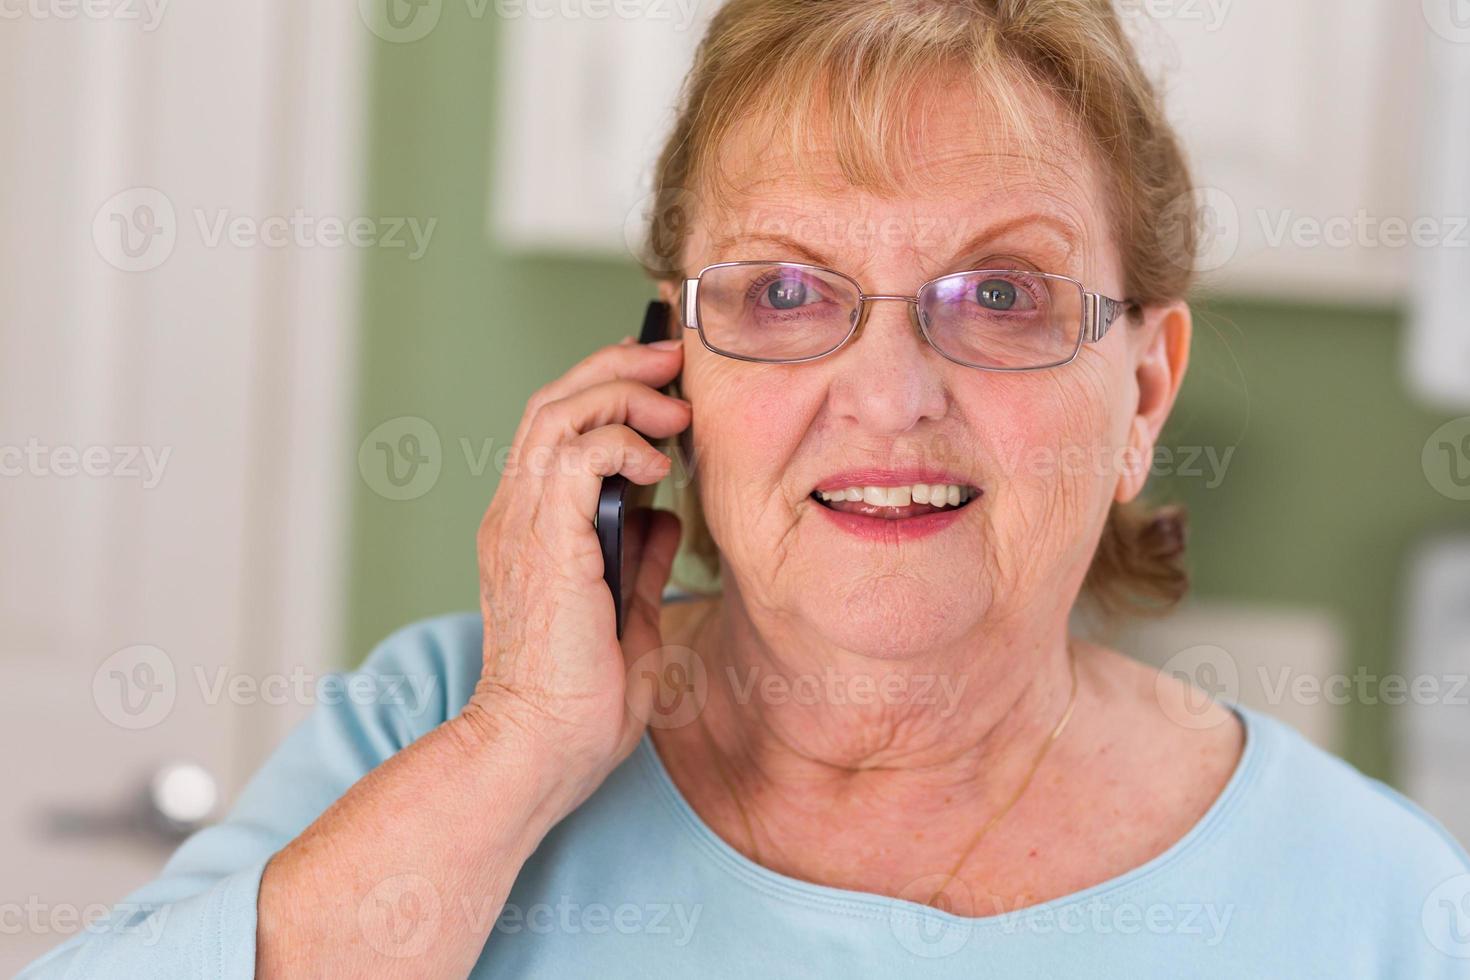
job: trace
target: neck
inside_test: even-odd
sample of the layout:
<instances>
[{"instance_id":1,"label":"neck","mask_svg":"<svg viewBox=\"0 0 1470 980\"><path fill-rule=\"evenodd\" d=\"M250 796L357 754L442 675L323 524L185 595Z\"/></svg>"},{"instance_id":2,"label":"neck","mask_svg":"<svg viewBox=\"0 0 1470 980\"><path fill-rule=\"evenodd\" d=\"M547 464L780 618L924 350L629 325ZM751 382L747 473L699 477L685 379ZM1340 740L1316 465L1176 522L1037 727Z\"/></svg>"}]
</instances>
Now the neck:
<instances>
[{"instance_id":1,"label":"neck","mask_svg":"<svg viewBox=\"0 0 1470 980\"><path fill-rule=\"evenodd\" d=\"M747 604L737 590L729 589L692 628L688 643L704 660L709 684L705 708L685 731L657 732L710 810L726 810L733 839L748 838L747 851L779 850L783 826L793 828L821 813L856 827L869 818L892 824L896 814L916 827L952 826L957 836L974 829L975 820L953 820L959 808L983 820L1015 792L1066 710L1072 688L1065 615L1047 630L1030 629L1015 621L980 626L951 644L924 651L905 650L902 659L882 659L834 647L786 616ZM934 839L935 848L954 847L956 841Z\"/></svg>"}]
</instances>

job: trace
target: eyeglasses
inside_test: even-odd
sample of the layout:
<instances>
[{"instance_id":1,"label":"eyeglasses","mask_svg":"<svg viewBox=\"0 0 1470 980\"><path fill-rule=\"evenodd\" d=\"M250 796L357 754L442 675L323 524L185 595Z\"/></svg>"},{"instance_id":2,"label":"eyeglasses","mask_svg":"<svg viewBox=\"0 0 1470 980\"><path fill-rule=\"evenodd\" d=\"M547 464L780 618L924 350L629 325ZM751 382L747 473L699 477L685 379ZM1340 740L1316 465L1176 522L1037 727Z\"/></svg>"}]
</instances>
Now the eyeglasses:
<instances>
[{"instance_id":1,"label":"eyeglasses","mask_svg":"<svg viewBox=\"0 0 1470 980\"><path fill-rule=\"evenodd\" d=\"M765 261L714 263L683 283L680 316L685 329L696 329L705 348L730 358L766 363L797 363L825 357L847 344L864 322L868 302L883 300L905 301L921 333L934 350L953 363L988 371L1031 371L1063 366L1075 359L1083 344L1101 340L1115 320L1136 305L1085 290L1079 281L1064 276L1018 270L984 269L945 275L922 284L915 295L868 294L849 276L812 264Z\"/></svg>"}]
</instances>

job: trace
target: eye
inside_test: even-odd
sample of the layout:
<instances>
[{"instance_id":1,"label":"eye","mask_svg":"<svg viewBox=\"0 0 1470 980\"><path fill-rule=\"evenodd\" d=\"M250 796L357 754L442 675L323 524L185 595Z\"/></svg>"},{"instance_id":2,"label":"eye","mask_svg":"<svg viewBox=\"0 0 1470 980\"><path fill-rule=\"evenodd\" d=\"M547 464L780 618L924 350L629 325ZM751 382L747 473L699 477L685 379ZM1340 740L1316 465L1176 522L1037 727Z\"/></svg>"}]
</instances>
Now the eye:
<instances>
[{"instance_id":1,"label":"eye","mask_svg":"<svg viewBox=\"0 0 1470 980\"><path fill-rule=\"evenodd\" d=\"M776 310L788 310L797 308L820 299L818 291L801 278L785 277L770 282L761 292L761 300Z\"/></svg>"},{"instance_id":2,"label":"eye","mask_svg":"<svg viewBox=\"0 0 1470 980\"><path fill-rule=\"evenodd\" d=\"M975 299L985 309L1001 312L1009 312L1019 310L1027 310L1033 306L1030 294L1009 279L991 277L981 282L975 287Z\"/></svg>"}]
</instances>

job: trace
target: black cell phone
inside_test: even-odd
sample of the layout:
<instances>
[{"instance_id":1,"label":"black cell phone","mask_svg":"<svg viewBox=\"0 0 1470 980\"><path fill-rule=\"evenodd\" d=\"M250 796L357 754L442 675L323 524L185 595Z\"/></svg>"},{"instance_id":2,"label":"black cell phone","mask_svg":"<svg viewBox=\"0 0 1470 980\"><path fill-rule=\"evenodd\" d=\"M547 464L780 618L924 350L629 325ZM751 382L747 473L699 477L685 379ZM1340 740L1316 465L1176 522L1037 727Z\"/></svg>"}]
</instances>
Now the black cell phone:
<instances>
[{"instance_id":1,"label":"black cell phone","mask_svg":"<svg viewBox=\"0 0 1470 980\"><path fill-rule=\"evenodd\" d=\"M616 475L603 480L595 522L604 564L604 579L614 599L617 636L621 639L641 556L635 546L643 537L642 525L648 514L639 512L651 503L652 489L632 485L624 476ZM670 305L661 301L652 301L647 305L638 343L649 343L666 338L670 314Z\"/></svg>"}]
</instances>

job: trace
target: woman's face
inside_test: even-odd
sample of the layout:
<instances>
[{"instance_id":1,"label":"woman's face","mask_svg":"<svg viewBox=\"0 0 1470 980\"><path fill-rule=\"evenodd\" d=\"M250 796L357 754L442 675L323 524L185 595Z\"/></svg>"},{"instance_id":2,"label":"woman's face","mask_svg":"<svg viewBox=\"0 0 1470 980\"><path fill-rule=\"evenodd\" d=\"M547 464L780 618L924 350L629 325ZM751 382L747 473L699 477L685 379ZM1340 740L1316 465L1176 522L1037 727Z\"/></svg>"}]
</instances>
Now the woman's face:
<instances>
[{"instance_id":1,"label":"woman's face","mask_svg":"<svg viewBox=\"0 0 1470 980\"><path fill-rule=\"evenodd\" d=\"M827 358L800 364L755 364L713 354L687 332L683 391L693 404L694 473L709 526L747 609L857 653L899 659L1019 622L1047 630L1062 624L1091 558L1112 499L1135 494L1141 481L1119 472L1119 450L1152 451L1152 433L1139 433L1136 341L1126 318L1064 367L1021 373L986 372L947 361L925 343L905 302L876 302L855 338ZM971 268L1020 268L1075 277L1088 289L1123 299L1120 261L1105 215L1101 182L1075 133L1055 109L1034 118L1051 145L1040 157L1003 138L1004 126L966 100L954 99L928 117L924 142L912 141L915 180L900 196L886 197L856 189L842 179L835 160L808 158L803 174L767 142L736 131L723 147L722 166L738 193L701 211L683 261L690 274L715 262L774 259L818 264L848 274L868 293L913 295L927 279ZM819 489L920 484L962 485L975 496L945 519L852 520L813 494Z\"/></svg>"}]
</instances>

